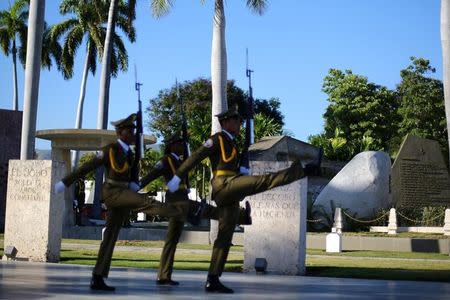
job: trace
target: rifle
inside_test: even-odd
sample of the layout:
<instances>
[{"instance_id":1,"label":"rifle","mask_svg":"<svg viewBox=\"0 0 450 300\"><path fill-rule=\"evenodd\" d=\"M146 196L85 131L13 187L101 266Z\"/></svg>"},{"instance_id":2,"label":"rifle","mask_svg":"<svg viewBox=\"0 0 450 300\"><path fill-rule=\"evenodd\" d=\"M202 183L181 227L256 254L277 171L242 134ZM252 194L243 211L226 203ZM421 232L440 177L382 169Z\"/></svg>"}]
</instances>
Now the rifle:
<instances>
[{"instance_id":1,"label":"rifle","mask_svg":"<svg viewBox=\"0 0 450 300\"><path fill-rule=\"evenodd\" d=\"M176 95L178 102L180 106L180 112L182 120L182 126L181 130L183 141L184 146L183 155L183 161L185 161L190 155L187 127L187 120L184 109L183 101L180 95L178 82L176 80ZM189 181L187 175L186 177L186 183L188 189L189 187Z\"/></svg>"},{"instance_id":2,"label":"rifle","mask_svg":"<svg viewBox=\"0 0 450 300\"><path fill-rule=\"evenodd\" d=\"M136 135L135 146L135 155L132 167L132 180L139 183L139 161L143 158L144 150L143 132L142 117L142 103L140 97L140 87L144 84L137 82L137 76L136 65L135 68L135 89L138 93L138 108L136 120L136 130L135 137Z\"/></svg>"},{"instance_id":3,"label":"rifle","mask_svg":"<svg viewBox=\"0 0 450 300\"><path fill-rule=\"evenodd\" d=\"M253 71L248 68L248 49L246 49L246 76L249 80L249 88L248 99L246 103L245 112L245 116L246 120L245 121L246 125L245 130L245 137L244 148L242 152L240 161L240 165L248 169L249 169L249 155L248 150L250 145L254 143L253 124L253 117L254 113L253 106L253 95L251 81L251 74Z\"/></svg>"}]
</instances>

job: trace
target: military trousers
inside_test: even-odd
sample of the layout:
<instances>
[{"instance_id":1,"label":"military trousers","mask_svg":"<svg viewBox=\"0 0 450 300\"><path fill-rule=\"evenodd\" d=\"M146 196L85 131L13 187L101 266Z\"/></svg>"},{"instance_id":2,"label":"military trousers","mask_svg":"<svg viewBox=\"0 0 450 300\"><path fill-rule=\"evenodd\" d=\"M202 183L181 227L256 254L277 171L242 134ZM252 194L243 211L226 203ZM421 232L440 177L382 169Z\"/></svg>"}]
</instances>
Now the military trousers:
<instances>
[{"instance_id":1,"label":"military trousers","mask_svg":"<svg viewBox=\"0 0 450 300\"><path fill-rule=\"evenodd\" d=\"M214 201L216 202L219 209L219 215L218 234L214 243L209 271L208 275L221 275L223 271L227 258L235 228L239 217L239 204L245 197L266 191L273 188L291 183L305 176L301 162L296 160L289 168L270 174L254 176L241 175L235 176L220 176L213 178L212 183Z\"/></svg>"},{"instance_id":2,"label":"military trousers","mask_svg":"<svg viewBox=\"0 0 450 300\"><path fill-rule=\"evenodd\" d=\"M174 258L178 243L184 227L185 222L182 218L176 217L171 217L169 222L164 245L161 254L158 272L158 279L161 280L171 279L173 270ZM220 216L220 209L212 205L206 204L202 212L201 217L203 219L210 219L219 220ZM187 202L191 205L195 205L192 200L188 199L187 194L183 197L167 197L167 203L171 203L174 205L179 205ZM242 224L245 219L245 209L238 209L238 218L237 223ZM185 209L184 204L181 208Z\"/></svg>"},{"instance_id":3,"label":"military trousers","mask_svg":"<svg viewBox=\"0 0 450 300\"><path fill-rule=\"evenodd\" d=\"M96 264L93 270L93 274L107 277L109 272L113 251L121 228L124 222L129 218L131 210L142 211L151 215L158 215L168 217L179 217L182 221L185 216L185 211L188 204L175 205L162 203L145 194L140 194L130 190L118 187L112 187L107 184L103 188L103 198L108 210L103 238L99 250Z\"/></svg>"}]
</instances>

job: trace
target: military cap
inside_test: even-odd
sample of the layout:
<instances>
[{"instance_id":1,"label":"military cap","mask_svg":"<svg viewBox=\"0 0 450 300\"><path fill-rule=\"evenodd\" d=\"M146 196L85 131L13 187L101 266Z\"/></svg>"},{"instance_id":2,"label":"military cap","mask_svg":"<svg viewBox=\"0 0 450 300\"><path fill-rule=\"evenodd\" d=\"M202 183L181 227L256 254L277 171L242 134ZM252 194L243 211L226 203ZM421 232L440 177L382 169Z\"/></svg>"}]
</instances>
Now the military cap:
<instances>
[{"instance_id":1,"label":"military cap","mask_svg":"<svg viewBox=\"0 0 450 300\"><path fill-rule=\"evenodd\" d=\"M175 134L173 135L168 138L163 140L163 142L165 145L169 145L173 144L177 142L181 142L184 141L183 137L177 134Z\"/></svg>"},{"instance_id":2,"label":"military cap","mask_svg":"<svg viewBox=\"0 0 450 300\"><path fill-rule=\"evenodd\" d=\"M242 119L242 118L237 110L231 109L215 116L221 121L231 118L237 118Z\"/></svg>"},{"instance_id":3,"label":"military cap","mask_svg":"<svg viewBox=\"0 0 450 300\"><path fill-rule=\"evenodd\" d=\"M134 128L136 127L134 123L137 117L137 113L133 113L126 118L115 121L111 121L111 125L113 125L116 129L125 128L129 127Z\"/></svg>"}]
</instances>

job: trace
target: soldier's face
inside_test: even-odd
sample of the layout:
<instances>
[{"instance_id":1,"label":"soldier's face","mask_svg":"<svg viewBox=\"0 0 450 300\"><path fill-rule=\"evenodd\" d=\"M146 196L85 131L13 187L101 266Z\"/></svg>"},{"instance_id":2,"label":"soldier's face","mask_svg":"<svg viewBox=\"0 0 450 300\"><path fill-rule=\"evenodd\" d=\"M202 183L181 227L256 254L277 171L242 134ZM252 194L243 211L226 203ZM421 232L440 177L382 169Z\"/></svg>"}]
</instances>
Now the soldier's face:
<instances>
[{"instance_id":1,"label":"soldier's face","mask_svg":"<svg viewBox=\"0 0 450 300\"><path fill-rule=\"evenodd\" d=\"M119 138L124 142L130 145L135 143L135 129L130 127L126 128L123 128L120 132Z\"/></svg>"},{"instance_id":2,"label":"soldier's face","mask_svg":"<svg viewBox=\"0 0 450 300\"><path fill-rule=\"evenodd\" d=\"M239 118L231 118L224 120L222 124L222 128L234 135L236 136L239 134L241 125L241 119Z\"/></svg>"}]
</instances>

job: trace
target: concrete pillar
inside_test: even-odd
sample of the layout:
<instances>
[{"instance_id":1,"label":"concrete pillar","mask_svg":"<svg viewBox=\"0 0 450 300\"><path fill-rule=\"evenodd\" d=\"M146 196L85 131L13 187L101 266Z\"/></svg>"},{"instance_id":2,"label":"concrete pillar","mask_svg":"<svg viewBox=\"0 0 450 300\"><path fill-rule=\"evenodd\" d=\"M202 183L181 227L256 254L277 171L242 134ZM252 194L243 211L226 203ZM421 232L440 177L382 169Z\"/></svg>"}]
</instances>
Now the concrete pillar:
<instances>
[{"instance_id":1,"label":"concrete pillar","mask_svg":"<svg viewBox=\"0 0 450 300\"><path fill-rule=\"evenodd\" d=\"M388 234L397 234L397 223L396 212L395 208L391 208L390 211L389 217L388 230Z\"/></svg>"},{"instance_id":2,"label":"concrete pillar","mask_svg":"<svg viewBox=\"0 0 450 300\"><path fill-rule=\"evenodd\" d=\"M339 234L343 233L342 232L343 225L342 214L341 208L337 207L335 210L334 220L333 229L335 229L335 232Z\"/></svg>"},{"instance_id":3,"label":"concrete pillar","mask_svg":"<svg viewBox=\"0 0 450 300\"><path fill-rule=\"evenodd\" d=\"M445 211L444 228L443 227L444 231L444 235L450 235L450 209L446 209Z\"/></svg>"}]
</instances>

